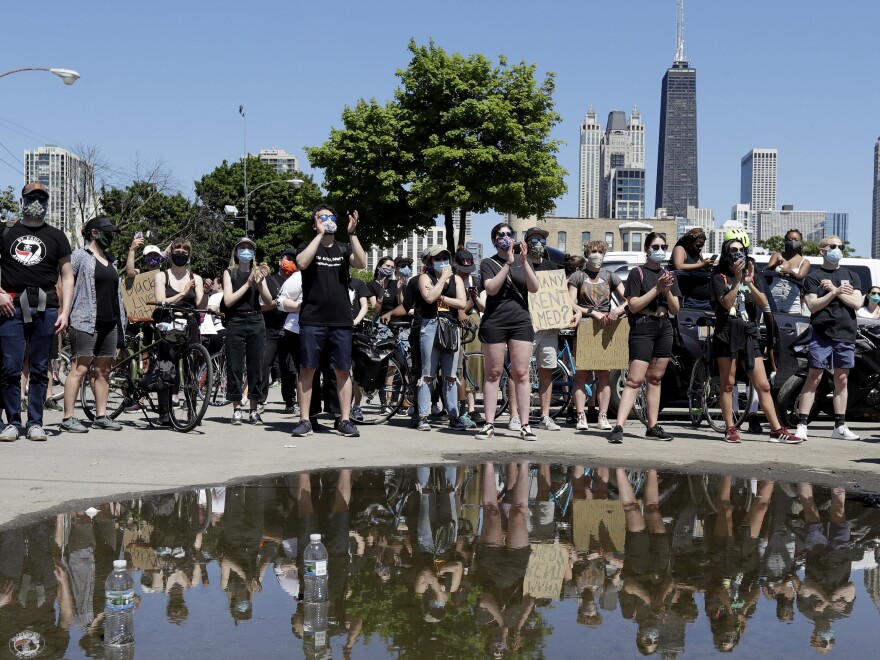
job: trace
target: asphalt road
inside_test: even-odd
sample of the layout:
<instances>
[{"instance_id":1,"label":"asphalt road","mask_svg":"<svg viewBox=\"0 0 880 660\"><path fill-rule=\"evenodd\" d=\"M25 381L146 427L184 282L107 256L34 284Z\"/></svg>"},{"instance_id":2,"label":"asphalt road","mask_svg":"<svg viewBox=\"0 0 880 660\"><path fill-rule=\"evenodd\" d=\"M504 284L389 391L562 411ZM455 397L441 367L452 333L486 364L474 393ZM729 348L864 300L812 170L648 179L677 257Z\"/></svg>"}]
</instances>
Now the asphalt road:
<instances>
[{"instance_id":1,"label":"asphalt road","mask_svg":"<svg viewBox=\"0 0 880 660\"><path fill-rule=\"evenodd\" d=\"M744 435L742 445L728 445L706 426L693 430L685 420L665 412L664 428L678 436L671 443L645 440L643 425L631 420L623 445L609 445L599 431L579 432L567 427L558 432L540 432L536 442L525 442L499 424L495 439L478 442L471 433L452 433L439 424L432 433L411 430L401 416L382 426L363 426L361 438L344 438L328 429L305 439L290 437L295 419L282 415L280 402L269 403L262 427L229 425L230 406L209 408L203 426L187 435L164 429L149 429L141 416L125 414L119 418L126 425L122 432L94 431L79 436L57 432L60 413L47 413L48 442L17 441L0 445L0 528L19 518L123 496L228 482L258 476L327 468L380 467L514 459L597 466L671 469L691 473L711 472L788 481L805 481L880 492L880 427L876 422L849 424L863 439L859 441L831 440L831 420L816 421L807 443L791 446L768 443L767 436Z\"/></svg>"}]
</instances>

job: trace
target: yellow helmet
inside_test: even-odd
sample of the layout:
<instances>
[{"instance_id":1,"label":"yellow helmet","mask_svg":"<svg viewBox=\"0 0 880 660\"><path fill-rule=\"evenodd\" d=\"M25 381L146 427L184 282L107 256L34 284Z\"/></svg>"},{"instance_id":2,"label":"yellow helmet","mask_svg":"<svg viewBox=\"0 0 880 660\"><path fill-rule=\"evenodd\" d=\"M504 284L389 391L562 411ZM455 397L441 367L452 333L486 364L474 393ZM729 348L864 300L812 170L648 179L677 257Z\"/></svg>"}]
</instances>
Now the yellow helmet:
<instances>
[{"instance_id":1,"label":"yellow helmet","mask_svg":"<svg viewBox=\"0 0 880 660\"><path fill-rule=\"evenodd\" d=\"M734 228L726 231L724 235L724 241L735 240L741 242L744 248L749 248L750 244L750 238L747 232L742 228Z\"/></svg>"}]
</instances>

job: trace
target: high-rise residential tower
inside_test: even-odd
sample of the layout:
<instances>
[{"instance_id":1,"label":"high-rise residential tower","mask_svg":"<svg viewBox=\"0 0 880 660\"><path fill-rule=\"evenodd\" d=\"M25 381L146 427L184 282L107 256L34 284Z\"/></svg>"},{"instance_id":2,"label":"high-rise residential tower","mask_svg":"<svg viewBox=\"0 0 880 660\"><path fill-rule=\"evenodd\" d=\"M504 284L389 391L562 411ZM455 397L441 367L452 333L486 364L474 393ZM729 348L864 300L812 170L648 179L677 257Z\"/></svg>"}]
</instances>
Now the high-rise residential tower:
<instances>
[{"instance_id":1,"label":"high-rise residential tower","mask_svg":"<svg viewBox=\"0 0 880 660\"><path fill-rule=\"evenodd\" d=\"M777 197L777 149L753 149L741 158L741 188L740 203L749 205L752 212L775 209Z\"/></svg>"},{"instance_id":2,"label":"high-rise residential tower","mask_svg":"<svg viewBox=\"0 0 880 660\"><path fill-rule=\"evenodd\" d=\"M645 148L644 129L638 109L634 108L628 120L624 112L615 110L609 113L605 132L602 138L600 153L601 174L600 205L601 217L633 219L644 218L644 176Z\"/></svg>"},{"instance_id":3,"label":"high-rise residential tower","mask_svg":"<svg viewBox=\"0 0 880 660\"><path fill-rule=\"evenodd\" d=\"M698 207L697 118L696 95L696 72L684 56L683 19L683 0L677 0L677 44L675 58L672 67L667 70L662 83L655 208L665 208L668 214L675 217L685 216L687 205Z\"/></svg>"},{"instance_id":4,"label":"high-rise residential tower","mask_svg":"<svg viewBox=\"0 0 880 660\"><path fill-rule=\"evenodd\" d=\"M39 181L49 192L49 206L46 216L46 222L66 233L73 244L78 246L81 242L80 230L84 221L92 217L96 210L96 201L94 193L94 170L83 160L73 153L54 145L48 145L24 152L24 183Z\"/></svg>"},{"instance_id":5,"label":"high-rise residential tower","mask_svg":"<svg viewBox=\"0 0 880 660\"><path fill-rule=\"evenodd\" d=\"M299 163L297 157L279 148L275 147L270 149L262 149L259 154L259 160L274 166L277 172L282 174L293 173L299 171Z\"/></svg>"},{"instance_id":6,"label":"high-rise residential tower","mask_svg":"<svg viewBox=\"0 0 880 660\"><path fill-rule=\"evenodd\" d=\"M580 144L579 193L578 216L584 218L599 218L601 213L600 202L600 187L601 183L600 162L601 128L596 115L591 105L580 129Z\"/></svg>"},{"instance_id":7,"label":"high-rise residential tower","mask_svg":"<svg viewBox=\"0 0 880 660\"><path fill-rule=\"evenodd\" d=\"M880 137L875 144L874 155L874 175L873 198L872 221L872 247L871 254L872 258L880 258Z\"/></svg>"}]
</instances>

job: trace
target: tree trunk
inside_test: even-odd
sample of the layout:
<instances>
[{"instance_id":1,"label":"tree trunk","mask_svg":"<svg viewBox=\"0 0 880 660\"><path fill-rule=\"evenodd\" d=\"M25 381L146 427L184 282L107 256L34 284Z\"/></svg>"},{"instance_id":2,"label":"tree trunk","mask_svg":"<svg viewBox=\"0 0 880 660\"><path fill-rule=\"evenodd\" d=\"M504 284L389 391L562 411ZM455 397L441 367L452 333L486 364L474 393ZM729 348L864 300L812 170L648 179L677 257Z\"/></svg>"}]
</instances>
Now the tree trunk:
<instances>
[{"instance_id":1,"label":"tree trunk","mask_svg":"<svg viewBox=\"0 0 880 660\"><path fill-rule=\"evenodd\" d=\"M459 209L459 226L457 246L464 246L466 242L466 225L467 211L464 209Z\"/></svg>"},{"instance_id":2,"label":"tree trunk","mask_svg":"<svg viewBox=\"0 0 880 660\"><path fill-rule=\"evenodd\" d=\"M453 209L448 206L444 208L445 225L445 232L447 248L450 252L450 256L455 253L455 242L453 216Z\"/></svg>"}]
</instances>

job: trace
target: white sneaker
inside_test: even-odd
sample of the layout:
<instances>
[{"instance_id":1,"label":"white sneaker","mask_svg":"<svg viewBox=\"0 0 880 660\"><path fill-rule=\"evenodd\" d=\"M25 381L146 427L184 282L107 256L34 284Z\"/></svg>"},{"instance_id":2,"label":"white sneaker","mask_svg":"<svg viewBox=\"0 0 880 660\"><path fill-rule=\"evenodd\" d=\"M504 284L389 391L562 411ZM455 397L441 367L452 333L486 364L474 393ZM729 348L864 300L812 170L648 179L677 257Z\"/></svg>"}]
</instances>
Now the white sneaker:
<instances>
[{"instance_id":1,"label":"white sneaker","mask_svg":"<svg viewBox=\"0 0 880 660\"><path fill-rule=\"evenodd\" d=\"M843 425L839 426L836 426L832 432L831 437L834 439L859 440L861 437L857 435L848 429L847 425Z\"/></svg>"},{"instance_id":2,"label":"white sneaker","mask_svg":"<svg viewBox=\"0 0 880 660\"><path fill-rule=\"evenodd\" d=\"M803 424L798 424L796 431L794 434L796 437L800 438L805 441L808 439L807 426Z\"/></svg>"},{"instance_id":3,"label":"white sneaker","mask_svg":"<svg viewBox=\"0 0 880 660\"><path fill-rule=\"evenodd\" d=\"M587 421L585 413L579 413L577 418L576 427L577 430L589 430L589 425Z\"/></svg>"},{"instance_id":4,"label":"white sneaker","mask_svg":"<svg viewBox=\"0 0 880 660\"><path fill-rule=\"evenodd\" d=\"M512 416L509 421L507 428L511 431L518 432L522 430L522 424L518 416Z\"/></svg>"},{"instance_id":5,"label":"white sneaker","mask_svg":"<svg viewBox=\"0 0 880 660\"><path fill-rule=\"evenodd\" d=\"M562 428L549 416L544 416L539 424L539 428L543 430L552 431L558 431Z\"/></svg>"},{"instance_id":6,"label":"white sneaker","mask_svg":"<svg viewBox=\"0 0 880 660\"><path fill-rule=\"evenodd\" d=\"M607 413L599 413L599 418L598 422L600 430L610 430L614 427L608 422Z\"/></svg>"}]
</instances>

